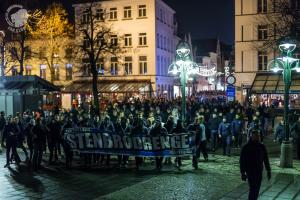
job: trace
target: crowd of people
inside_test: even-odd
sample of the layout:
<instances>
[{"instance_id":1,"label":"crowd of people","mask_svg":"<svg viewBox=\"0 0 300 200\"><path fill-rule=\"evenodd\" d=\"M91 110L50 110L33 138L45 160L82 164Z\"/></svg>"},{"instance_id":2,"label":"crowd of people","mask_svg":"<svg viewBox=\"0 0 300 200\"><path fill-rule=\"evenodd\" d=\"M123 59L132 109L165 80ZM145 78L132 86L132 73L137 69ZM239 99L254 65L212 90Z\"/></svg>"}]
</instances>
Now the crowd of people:
<instances>
[{"instance_id":1,"label":"crowd of people","mask_svg":"<svg viewBox=\"0 0 300 200\"><path fill-rule=\"evenodd\" d=\"M36 170L40 169L44 152L49 151L49 157L48 164L53 164L59 160L59 155L63 155L66 159L66 166L71 167L73 154L68 145L63 139L63 135L66 129L80 127L92 127L113 132L120 135L127 134L139 135L140 134L148 135L177 134L192 131L196 134L196 153L193 157L193 167L197 170L200 153L202 153L205 161L209 160L207 151L215 152L219 147L224 156L230 156L232 147L239 148L250 138L253 131L258 131L262 141L264 137L270 130L274 128L274 122L276 115L275 107L262 105L255 109L250 106L245 107L236 102L228 103L214 99L207 101L203 101L198 98L192 98L187 100L187 115L184 123L181 117L181 103L180 99L170 101L165 99L143 100L133 99L122 102L108 102L106 108L98 113L92 110L85 110L73 107L71 110L65 110L55 109L51 112L46 112L41 109L33 112L29 111L22 113L18 113L14 116L7 116L2 111L0 115L0 129L2 137L1 143L6 149L6 163L5 167L9 167L13 160L18 165L21 161L16 149L21 148L26 157L25 161ZM86 165L110 165L111 155L87 154L83 154L82 157ZM155 157L156 168L161 169L164 163L171 163L171 158ZM282 133L282 121L279 126L275 129L275 139L282 143L284 136ZM128 156L124 156L118 155L119 166L126 167L128 160ZM293 124L292 128L295 133L300 133L300 123L297 118ZM143 158L137 156L135 159L137 169L143 164ZM179 169L181 165L181 158L179 157L173 160ZM300 146L300 137L296 134L295 138ZM298 155L300 159L300 153Z\"/></svg>"}]
</instances>

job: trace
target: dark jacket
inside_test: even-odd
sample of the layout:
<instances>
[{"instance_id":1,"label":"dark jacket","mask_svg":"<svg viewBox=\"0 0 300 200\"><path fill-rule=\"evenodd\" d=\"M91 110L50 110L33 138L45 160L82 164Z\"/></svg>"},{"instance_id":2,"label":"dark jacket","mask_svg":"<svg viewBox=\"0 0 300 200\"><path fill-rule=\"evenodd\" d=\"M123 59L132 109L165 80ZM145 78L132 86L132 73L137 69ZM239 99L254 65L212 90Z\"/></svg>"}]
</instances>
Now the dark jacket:
<instances>
[{"instance_id":1,"label":"dark jacket","mask_svg":"<svg viewBox=\"0 0 300 200\"><path fill-rule=\"evenodd\" d=\"M264 163L266 171L271 171L269 160L266 148L264 144L257 142L250 141L242 148L240 158L240 170L243 175L246 171L247 174L255 174L262 173L263 169L263 165Z\"/></svg>"},{"instance_id":2,"label":"dark jacket","mask_svg":"<svg viewBox=\"0 0 300 200\"><path fill-rule=\"evenodd\" d=\"M209 121L208 126L210 130L218 130L219 124L220 124L220 120L217 116L216 118L211 117Z\"/></svg>"},{"instance_id":3,"label":"dark jacket","mask_svg":"<svg viewBox=\"0 0 300 200\"><path fill-rule=\"evenodd\" d=\"M238 119L234 119L231 123L231 130L233 134L241 134L243 130L244 126L244 125L243 121Z\"/></svg>"}]
</instances>

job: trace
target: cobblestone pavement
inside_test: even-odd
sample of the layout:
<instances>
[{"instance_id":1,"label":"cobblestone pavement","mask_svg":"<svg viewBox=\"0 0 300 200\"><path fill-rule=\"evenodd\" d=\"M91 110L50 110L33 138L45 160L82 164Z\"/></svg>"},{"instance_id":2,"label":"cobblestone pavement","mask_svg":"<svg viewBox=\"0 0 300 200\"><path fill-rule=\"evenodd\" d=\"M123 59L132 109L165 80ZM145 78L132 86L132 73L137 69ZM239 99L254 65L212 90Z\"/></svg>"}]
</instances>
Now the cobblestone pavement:
<instances>
[{"instance_id":1,"label":"cobblestone pavement","mask_svg":"<svg viewBox=\"0 0 300 200\"><path fill-rule=\"evenodd\" d=\"M5 154L0 152L0 200L5 199L73 199L77 200L94 199L111 199L115 200L140 199L198 199L202 200L209 199L247 199L248 185L240 180L238 160L238 156L226 157L215 155L209 155L209 162L199 162L200 169L195 171L192 167L190 160L184 160L182 169L179 170L172 166L165 166L161 172L154 170L154 166L149 160L139 172L134 169L134 160L130 162L129 169L116 169L116 165L112 164L112 168L108 169L104 168L97 168L86 170L77 167L71 170L66 170L62 164L51 166L45 164L43 169L37 172L33 172L24 163L18 167L13 166L9 169L3 167L5 163ZM295 161L293 169L282 169L276 166L279 159L271 159L272 167L274 173L271 181L264 180L261 189L261 199L300 199L300 163Z\"/></svg>"}]
</instances>

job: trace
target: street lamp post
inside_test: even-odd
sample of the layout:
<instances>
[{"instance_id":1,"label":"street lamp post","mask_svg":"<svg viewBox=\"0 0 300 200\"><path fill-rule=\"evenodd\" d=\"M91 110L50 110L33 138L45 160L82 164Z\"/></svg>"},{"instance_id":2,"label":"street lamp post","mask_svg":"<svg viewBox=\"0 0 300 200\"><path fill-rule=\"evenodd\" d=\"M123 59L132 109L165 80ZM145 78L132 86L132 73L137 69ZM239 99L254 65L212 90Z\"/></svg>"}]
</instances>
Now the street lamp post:
<instances>
[{"instance_id":1,"label":"street lamp post","mask_svg":"<svg viewBox=\"0 0 300 200\"><path fill-rule=\"evenodd\" d=\"M182 41L177 45L176 52L176 60L169 67L168 73L170 73L174 75L178 75L179 73L181 88L182 99L181 110L181 117L183 122L185 123L186 121L186 84L188 77L194 74L198 74L199 69L198 65L192 61L190 53L192 52L188 43L184 41Z\"/></svg>"},{"instance_id":2,"label":"street lamp post","mask_svg":"<svg viewBox=\"0 0 300 200\"><path fill-rule=\"evenodd\" d=\"M290 43L283 43L279 45L279 48L283 56L281 57L276 58L269 64L272 64L271 69L272 71L277 72L282 71L283 76L284 88L284 131L285 137L281 147L280 163L280 167L292 167L293 165L293 157L292 144L290 140L289 117L288 118L289 108L289 91L291 84L291 80L292 70L297 70L295 71L300 72L300 70L299 59L296 59L292 57L292 53L295 49L296 48L296 44Z\"/></svg>"}]
</instances>

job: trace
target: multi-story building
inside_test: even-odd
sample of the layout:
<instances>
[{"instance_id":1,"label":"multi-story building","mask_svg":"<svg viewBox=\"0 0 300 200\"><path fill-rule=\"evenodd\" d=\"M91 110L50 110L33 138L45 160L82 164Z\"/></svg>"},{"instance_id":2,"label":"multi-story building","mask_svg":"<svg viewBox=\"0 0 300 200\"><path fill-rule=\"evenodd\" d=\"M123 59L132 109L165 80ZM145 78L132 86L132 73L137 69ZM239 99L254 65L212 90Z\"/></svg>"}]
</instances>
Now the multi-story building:
<instances>
[{"instance_id":1,"label":"multi-story building","mask_svg":"<svg viewBox=\"0 0 300 200\"><path fill-rule=\"evenodd\" d=\"M258 19L262 16L266 14L270 10L271 4L270 6L271 0L235 0L235 73L237 80L236 84L237 88L237 100L244 101L246 96L248 92L251 87L257 73L260 72L267 71L268 61L274 58L274 51L262 51L257 48L258 45L268 38L268 31L273 30L266 24L261 24L261 20Z\"/></svg>"},{"instance_id":2,"label":"multi-story building","mask_svg":"<svg viewBox=\"0 0 300 200\"><path fill-rule=\"evenodd\" d=\"M112 36L117 42L120 37L121 45L125 52L118 56L108 55L104 56L98 61L100 68L98 81L99 85L98 89L101 95L105 94L111 97L118 97L127 94L133 95L138 93L148 95L158 96L163 94L170 98L173 96L173 77L168 76L168 68L174 57L175 50L178 39L176 35L177 28L174 17L175 11L161 0L110 0L93 3L92 12L107 13L105 21L116 35ZM89 63L84 57L79 65L79 69L72 86L66 88L66 93L71 92L79 97L78 93L83 93L88 94L91 90L91 75L87 71ZM84 12L91 4L89 3L73 4L75 11L75 24L79 24L86 19ZM83 38L78 34L76 34L76 40L82 42Z\"/></svg>"}]
</instances>

